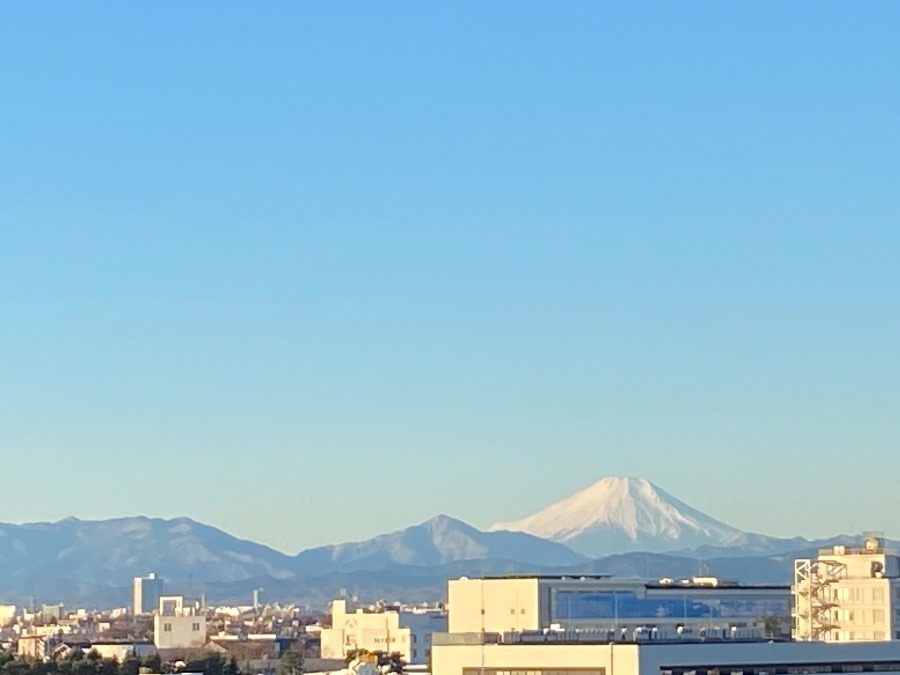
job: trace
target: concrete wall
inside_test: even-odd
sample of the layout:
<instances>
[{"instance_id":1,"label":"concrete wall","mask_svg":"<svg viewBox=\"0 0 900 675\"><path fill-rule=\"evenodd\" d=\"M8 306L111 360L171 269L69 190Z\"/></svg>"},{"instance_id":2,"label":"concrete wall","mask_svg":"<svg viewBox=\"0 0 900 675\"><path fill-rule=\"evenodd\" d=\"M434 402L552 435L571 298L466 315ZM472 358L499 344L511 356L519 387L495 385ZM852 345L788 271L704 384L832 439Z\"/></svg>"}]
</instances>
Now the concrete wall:
<instances>
[{"instance_id":1,"label":"concrete wall","mask_svg":"<svg viewBox=\"0 0 900 675\"><path fill-rule=\"evenodd\" d=\"M528 675L543 675L563 672L606 675L639 675L636 645L517 645L447 645L435 644L432 653L432 675L480 675L483 667L486 675L505 675L511 671L523 671Z\"/></svg>"},{"instance_id":2,"label":"concrete wall","mask_svg":"<svg viewBox=\"0 0 900 675\"><path fill-rule=\"evenodd\" d=\"M781 664L802 664L808 675L830 673L832 666L841 663L900 662L900 642L842 644L821 642L687 642L679 644L639 644L627 643L605 644L442 644L440 640L433 648L432 675L517 675L554 675L568 671L575 673L599 672L603 675L661 675L674 668L720 668L723 675L729 675L731 665L737 670ZM815 664L821 664L822 671L815 671ZM464 638L450 635L450 639Z\"/></svg>"},{"instance_id":3,"label":"concrete wall","mask_svg":"<svg viewBox=\"0 0 900 675\"><path fill-rule=\"evenodd\" d=\"M166 616L154 615L154 645L160 649L199 647L205 644L207 636L205 618L201 616Z\"/></svg>"},{"instance_id":4,"label":"concrete wall","mask_svg":"<svg viewBox=\"0 0 900 675\"><path fill-rule=\"evenodd\" d=\"M526 630L536 630L541 627L539 593L539 580L534 578L491 579L487 580L462 578L448 581L449 632L500 632Z\"/></svg>"}]
</instances>

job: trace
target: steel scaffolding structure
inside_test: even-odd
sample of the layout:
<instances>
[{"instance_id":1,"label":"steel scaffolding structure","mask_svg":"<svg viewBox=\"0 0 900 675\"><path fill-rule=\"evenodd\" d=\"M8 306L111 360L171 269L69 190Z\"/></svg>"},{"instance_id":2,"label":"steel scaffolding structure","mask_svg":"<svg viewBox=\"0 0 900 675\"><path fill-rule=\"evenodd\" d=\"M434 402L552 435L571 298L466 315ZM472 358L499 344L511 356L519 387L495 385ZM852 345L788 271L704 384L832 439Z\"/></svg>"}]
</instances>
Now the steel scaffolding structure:
<instances>
[{"instance_id":1,"label":"steel scaffolding structure","mask_svg":"<svg viewBox=\"0 0 900 675\"><path fill-rule=\"evenodd\" d=\"M839 605L836 592L832 585L846 577L846 564L831 560L797 559L794 563L794 591L795 605L793 609L794 625L794 640L813 641L825 639L829 631L836 629L834 611Z\"/></svg>"}]
</instances>

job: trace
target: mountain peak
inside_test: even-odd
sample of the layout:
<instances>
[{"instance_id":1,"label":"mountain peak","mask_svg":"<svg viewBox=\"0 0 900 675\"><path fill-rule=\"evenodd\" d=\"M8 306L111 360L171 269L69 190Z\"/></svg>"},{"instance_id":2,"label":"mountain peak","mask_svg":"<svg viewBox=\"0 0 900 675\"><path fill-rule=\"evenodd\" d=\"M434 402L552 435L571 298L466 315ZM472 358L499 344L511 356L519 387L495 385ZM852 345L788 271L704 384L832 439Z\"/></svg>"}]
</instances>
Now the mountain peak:
<instances>
[{"instance_id":1,"label":"mountain peak","mask_svg":"<svg viewBox=\"0 0 900 675\"><path fill-rule=\"evenodd\" d=\"M722 545L741 537L743 533L686 505L644 478L611 476L602 478L585 488L521 520L496 524L489 529L520 531L568 544L578 551L591 555L619 550L669 550L707 545Z\"/></svg>"}]
</instances>

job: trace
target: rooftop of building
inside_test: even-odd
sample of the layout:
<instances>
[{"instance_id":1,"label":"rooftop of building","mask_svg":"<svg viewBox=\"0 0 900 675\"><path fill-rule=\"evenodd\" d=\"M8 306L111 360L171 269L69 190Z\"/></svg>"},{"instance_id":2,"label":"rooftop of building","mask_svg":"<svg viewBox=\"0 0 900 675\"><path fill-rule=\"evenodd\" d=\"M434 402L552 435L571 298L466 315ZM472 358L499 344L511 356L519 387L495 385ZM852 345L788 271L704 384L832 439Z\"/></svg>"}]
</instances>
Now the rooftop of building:
<instances>
[{"instance_id":1,"label":"rooftop of building","mask_svg":"<svg viewBox=\"0 0 900 675\"><path fill-rule=\"evenodd\" d=\"M789 591L791 586L787 584L746 584L736 580L721 579L717 577L708 576L685 579L673 579L669 578L653 579L629 578L603 574L576 575L509 574L511 575L493 575L476 578L461 577L459 580L489 581L494 580L533 580L555 582L602 582L606 584L643 585L647 588L659 589L672 588L711 589L723 589L721 588Z\"/></svg>"}]
</instances>

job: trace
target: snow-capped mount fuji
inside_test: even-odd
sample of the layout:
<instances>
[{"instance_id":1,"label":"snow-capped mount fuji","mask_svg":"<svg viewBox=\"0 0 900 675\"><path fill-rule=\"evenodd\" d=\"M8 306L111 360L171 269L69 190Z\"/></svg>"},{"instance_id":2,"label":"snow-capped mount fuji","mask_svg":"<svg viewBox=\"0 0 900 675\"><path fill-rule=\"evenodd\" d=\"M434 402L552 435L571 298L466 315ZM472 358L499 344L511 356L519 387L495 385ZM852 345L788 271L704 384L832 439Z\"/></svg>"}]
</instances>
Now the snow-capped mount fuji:
<instances>
[{"instance_id":1,"label":"snow-capped mount fuji","mask_svg":"<svg viewBox=\"0 0 900 675\"><path fill-rule=\"evenodd\" d=\"M584 489L520 520L492 525L490 531L506 530L522 532L565 544L580 553L591 556L628 551L670 551L708 546L719 547L766 547L763 541L768 537L744 532L706 515L682 502L643 478L629 477L605 477Z\"/></svg>"}]
</instances>

